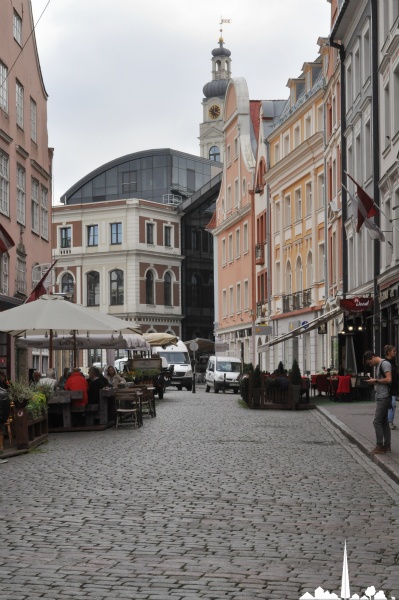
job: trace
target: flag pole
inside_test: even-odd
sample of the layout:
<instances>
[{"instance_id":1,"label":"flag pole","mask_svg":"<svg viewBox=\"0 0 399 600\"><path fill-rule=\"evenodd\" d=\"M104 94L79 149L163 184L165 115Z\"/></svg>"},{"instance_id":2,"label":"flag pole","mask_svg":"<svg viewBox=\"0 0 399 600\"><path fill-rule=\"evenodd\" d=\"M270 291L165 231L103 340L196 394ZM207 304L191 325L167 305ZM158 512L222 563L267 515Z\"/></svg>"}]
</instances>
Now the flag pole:
<instances>
[{"instance_id":1,"label":"flag pole","mask_svg":"<svg viewBox=\"0 0 399 600\"><path fill-rule=\"evenodd\" d=\"M399 231L399 227L396 225L392 223L393 219L389 219L386 214L382 211L379 205L375 203L374 199L371 199L373 203L374 208L376 208L380 213L392 226L394 228L398 231ZM346 174L353 182L357 187L361 187L351 176L350 174L346 173ZM345 188L348 193L350 192ZM346 187L343 185L342 183L342 187Z\"/></svg>"}]
</instances>

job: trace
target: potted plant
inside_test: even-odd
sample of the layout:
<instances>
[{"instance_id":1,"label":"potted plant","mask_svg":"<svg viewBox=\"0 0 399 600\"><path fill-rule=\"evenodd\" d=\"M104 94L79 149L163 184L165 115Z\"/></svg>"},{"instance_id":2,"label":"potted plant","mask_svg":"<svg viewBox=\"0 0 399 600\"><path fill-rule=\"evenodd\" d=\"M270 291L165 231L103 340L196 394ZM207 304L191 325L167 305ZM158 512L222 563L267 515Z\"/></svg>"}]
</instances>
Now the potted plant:
<instances>
[{"instance_id":1,"label":"potted plant","mask_svg":"<svg viewBox=\"0 0 399 600\"><path fill-rule=\"evenodd\" d=\"M49 390L50 386L44 386L36 385L28 386L21 382L16 381L10 382L9 391L10 400L15 405L15 420L14 418L16 443L18 449L28 449L41 443L47 439L48 435L47 412L47 400L46 393L52 393Z\"/></svg>"},{"instance_id":2,"label":"potted plant","mask_svg":"<svg viewBox=\"0 0 399 600\"><path fill-rule=\"evenodd\" d=\"M300 400L302 383L301 372L298 363L296 359L294 359L292 365L290 376L290 381L291 385L292 395L293 408L296 407Z\"/></svg>"}]
</instances>

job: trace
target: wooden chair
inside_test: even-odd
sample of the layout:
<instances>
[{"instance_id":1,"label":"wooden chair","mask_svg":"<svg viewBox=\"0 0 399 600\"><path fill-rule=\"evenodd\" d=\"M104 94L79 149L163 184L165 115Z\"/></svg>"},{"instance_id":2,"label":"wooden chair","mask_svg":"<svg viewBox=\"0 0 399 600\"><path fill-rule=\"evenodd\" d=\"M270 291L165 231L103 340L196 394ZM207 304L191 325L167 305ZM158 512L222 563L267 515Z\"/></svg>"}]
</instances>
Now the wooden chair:
<instances>
[{"instance_id":1,"label":"wooden chair","mask_svg":"<svg viewBox=\"0 0 399 600\"><path fill-rule=\"evenodd\" d=\"M115 427L117 430L120 425L131 425L139 427L143 424L142 416L141 399L140 395L137 394L135 390L127 388L128 389L115 389L114 393L116 417Z\"/></svg>"},{"instance_id":2,"label":"wooden chair","mask_svg":"<svg viewBox=\"0 0 399 600\"><path fill-rule=\"evenodd\" d=\"M151 385L150 387L143 385L141 386L134 386L133 389L137 394L141 396L142 416L147 415L151 417L156 417L156 411L154 393L154 389Z\"/></svg>"}]
</instances>

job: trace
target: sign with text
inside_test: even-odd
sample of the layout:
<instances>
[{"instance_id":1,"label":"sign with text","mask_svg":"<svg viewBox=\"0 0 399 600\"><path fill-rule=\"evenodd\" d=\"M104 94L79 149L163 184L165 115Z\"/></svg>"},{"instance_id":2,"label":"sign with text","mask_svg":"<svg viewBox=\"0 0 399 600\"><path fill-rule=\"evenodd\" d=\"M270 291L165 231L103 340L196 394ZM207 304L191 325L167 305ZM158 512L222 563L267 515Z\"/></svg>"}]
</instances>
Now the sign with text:
<instances>
[{"instance_id":1,"label":"sign with text","mask_svg":"<svg viewBox=\"0 0 399 600\"><path fill-rule=\"evenodd\" d=\"M353 313L357 313L366 311L371 309L373 303L373 299L369 297L355 297L348 299L340 299L340 307L346 311Z\"/></svg>"}]
</instances>

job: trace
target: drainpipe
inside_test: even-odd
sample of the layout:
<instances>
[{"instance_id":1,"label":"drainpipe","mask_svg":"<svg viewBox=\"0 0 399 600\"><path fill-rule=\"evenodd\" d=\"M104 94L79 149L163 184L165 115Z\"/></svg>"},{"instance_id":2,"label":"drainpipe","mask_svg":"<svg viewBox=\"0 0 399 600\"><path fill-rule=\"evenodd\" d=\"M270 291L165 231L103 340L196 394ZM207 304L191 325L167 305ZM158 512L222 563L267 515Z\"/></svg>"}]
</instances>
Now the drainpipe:
<instances>
[{"instance_id":1,"label":"drainpipe","mask_svg":"<svg viewBox=\"0 0 399 600\"><path fill-rule=\"evenodd\" d=\"M379 188L380 170L380 142L378 80L378 13L377 0L371 0L371 42L372 46L371 50L372 56L372 121L373 143L373 192L374 202L378 207L380 204L380 192ZM378 357L381 354L380 304L379 304L377 279L379 275L380 265L380 240L373 240L374 273L373 290L374 302L373 319L374 351ZM380 213L378 210L377 214L374 218L378 227L380 224Z\"/></svg>"}]
</instances>

